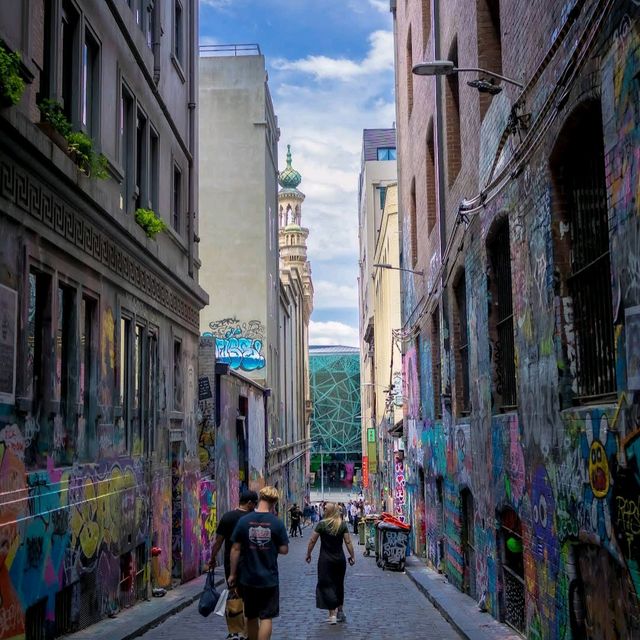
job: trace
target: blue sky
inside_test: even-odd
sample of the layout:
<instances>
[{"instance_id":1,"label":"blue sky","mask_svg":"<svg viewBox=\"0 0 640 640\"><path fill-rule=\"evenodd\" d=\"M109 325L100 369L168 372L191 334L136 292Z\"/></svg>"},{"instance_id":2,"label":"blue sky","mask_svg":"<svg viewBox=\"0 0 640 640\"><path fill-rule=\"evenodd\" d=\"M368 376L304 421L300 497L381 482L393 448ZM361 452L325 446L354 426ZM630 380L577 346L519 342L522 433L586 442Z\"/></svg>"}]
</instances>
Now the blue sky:
<instances>
[{"instance_id":1,"label":"blue sky","mask_svg":"<svg viewBox=\"0 0 640 640\"><path fill-rule=\"evenodd\" d=\"M315 289L314 312L310 328L310 341L315 344L358 344L357 273L358 252L357 231L357 186L363 128L391 127L395 119L392 23L388 0L200 0L200 44L258 43L266 59L270 89L281 132L279 151L280 169L285 166L286 144L292 144L293 166L304 176L300 188L307 196L303 208L303 225L310 228L309 251Z\"/></svg>"}]
</instances>

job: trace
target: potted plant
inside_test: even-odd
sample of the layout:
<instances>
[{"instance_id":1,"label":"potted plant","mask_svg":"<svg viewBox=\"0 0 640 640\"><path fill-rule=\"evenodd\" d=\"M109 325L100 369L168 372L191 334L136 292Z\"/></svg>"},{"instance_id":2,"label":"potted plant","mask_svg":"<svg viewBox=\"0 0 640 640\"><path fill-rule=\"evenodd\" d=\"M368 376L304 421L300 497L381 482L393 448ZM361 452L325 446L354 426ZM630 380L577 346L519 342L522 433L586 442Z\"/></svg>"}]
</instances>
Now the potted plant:
<instances>
[{"instance_id":1,"label":"potted plant","mask_svg":"<svg viewBox=\"0 0 640 640\"><path fill-rule=\"evenodd\" d=\"M83 132L79 131L73 131L66 136L69 153L83 173L89 177L104 179L108 178L107 163L107 158L102 154L96 153L93 148L93 142L91 138Z\"/></svg>"},{"instance_id":2,"label":"potted plant","mask_svg":"<svg viewBox=\"0 0 640 640\"><path fill-rule=\"evenodd\" d=\"M72 128L70 123L64 113L62 105L55 100L49 99L43 99L38 105L41 115L41 122L37 125L60 147L66 151L68 150L67 137L72 133Z\"/></svg>"},{"instance_id":3,"label":"potted plant","mask_svg":"<svg viewBox=\"0 0 640 640\"><path fill-rule=\"evenodd\" d=\"M149 238L154 239L157 234L167 228L166 224L153 210L144 208L138 208L135 213L136 222L142 227Z\"/></svg>"},{"instance_id":4,"label":"potted plant","mask_svg":"<svg viewBox=\"0 0 640 640\"><path fill-rule=\"evenodd\" d=\"M4 106L10 106L18 103L25 89L25 83L20 73L21 61L20 55L16 52L12 53L6 47L4 43L0 42L0 103Z\"/></svg>"}]
</instances>

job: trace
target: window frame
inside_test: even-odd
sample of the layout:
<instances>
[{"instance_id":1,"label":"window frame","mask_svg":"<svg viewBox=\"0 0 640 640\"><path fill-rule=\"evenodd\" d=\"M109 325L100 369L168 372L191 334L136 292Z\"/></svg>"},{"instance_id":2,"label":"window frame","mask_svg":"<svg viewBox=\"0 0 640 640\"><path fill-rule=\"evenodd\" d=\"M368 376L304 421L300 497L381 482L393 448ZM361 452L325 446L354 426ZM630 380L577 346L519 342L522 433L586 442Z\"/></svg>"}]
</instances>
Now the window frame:
<instances>
[{"instance_id":1,"label":"window frame","mask_svg":"<svg viewBox=\"0 0 640 640\"><path fill-rule=\"evenodd\" d=\"M172 175L171 208L171 224L172 228L179 236L182 235L183 209L184 211L184 197L183 172L179 164L174 159ZM178 183L179 187L177 195L176 194L176 182ZM178 181L176 181L176 176L180 177Z\"/></svg>"}]
</instances>

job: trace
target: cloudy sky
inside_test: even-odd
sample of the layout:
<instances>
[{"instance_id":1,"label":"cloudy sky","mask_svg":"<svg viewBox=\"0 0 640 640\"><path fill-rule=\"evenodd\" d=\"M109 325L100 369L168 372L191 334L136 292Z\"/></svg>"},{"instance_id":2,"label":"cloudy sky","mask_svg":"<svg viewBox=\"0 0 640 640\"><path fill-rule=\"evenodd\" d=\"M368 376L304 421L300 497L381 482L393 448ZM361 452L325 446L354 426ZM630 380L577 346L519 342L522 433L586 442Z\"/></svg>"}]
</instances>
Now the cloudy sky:
<instances>
[{"instance_id":1,"label":"cloudy sky","mask_svg":"<svg viewBox=\"0 0 640 640\"><path fill-rule=\"evenodd\" d=\"M293 166L304 176L300 188L307 196L303 207L303 224L310 229L309 248L315 291L315 308L310 329L312 344L344 344L357 346L358 326L357 270L358 254L357 229L357 188L363 128L392 127L395 117L393 86L393 44L391 15L388 0L200 0L200 39L202 44L258 43L266 58L270 89L281 131L279 150L281 170L285 166L286 144L292 144Z\"/></svg>"}]
</instances>

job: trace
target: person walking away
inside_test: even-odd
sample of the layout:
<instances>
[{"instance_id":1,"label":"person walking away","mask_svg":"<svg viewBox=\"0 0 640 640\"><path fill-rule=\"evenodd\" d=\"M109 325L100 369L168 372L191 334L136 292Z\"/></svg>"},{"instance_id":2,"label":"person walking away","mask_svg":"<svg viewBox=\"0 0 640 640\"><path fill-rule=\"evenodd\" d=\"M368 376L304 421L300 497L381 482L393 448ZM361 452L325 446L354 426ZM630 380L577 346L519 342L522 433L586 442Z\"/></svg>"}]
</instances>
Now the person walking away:
<instances>
[{"instance_id":1,"label":"person walking away","mask_svg":"<svg viewBox=\"0 0 640 640\"><path fill-rule=\"evenodd\" d=\"M230 573L228 581L230 589L237 587L243 600L249 640L270 640L272 632L272 620L279 616L279 580L277 560L279 554L287 555L289 541L285 525L273 513L278 500L278 492L274 487L266 486L260 490L258 505L254 512L246 515L239 520L231 537L232 544L230 562Z\"/></svg>"},{"instance_id":2,"label":"person walking away","mask_svg":"<svg viewBox=\"0 0 640 640\"><path fill-rule=\"evenodd\" d=\"M290 517L290 530L289 535L296 538L298 530L300 531L300 535L302 538L302 529L300 524L301 513L296 503L289 509Z\"/></svg>"},{"instance_id":3,"label":"person walking away","mask_svg":"<svg viewBox=\"0 0 640 640\"><path fill-rule=\"evenodd\" d=\"M348 561L352 567L355 563L355 554L347 525L343 520L339 507L334 503L328 503L325 509L325 515L312 534L308 545L306 562L310 563L313 550L318 539L321 541L317 572L318 574L316 592L316 607L320 609L327 609L329 613L328 623L346 622L346 617L343 610L344 600L344 581L346 570L346 562L342 544L346 546L350 556Z\"/></svg>"},{"instance_id":4,"label":"person walking away","mask_svg":"<svg viewBox=\"0 0 640 640\"><path fill-rule=\"evenodd\" d=\"M244 516L253 511L258 502L258 494L254 491L245 491L241 494L238 508L227 512L223 515L218 524L216 532L216 537L212 547L209 565L210 571L216 567L216 557L224 543L224 565L225 577L228 583L230 573L230 554L232 545L231 540L231 536L238 521ZM233 633L229 630L227 637L228 640L242 640L245 636L237 633Z\"/></svg>"}]
</instances>

